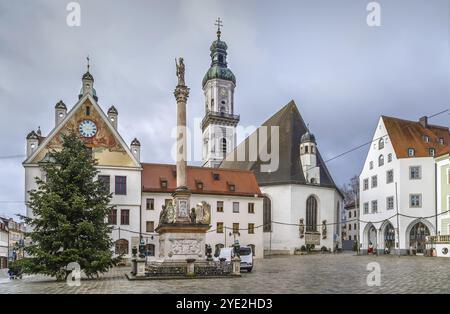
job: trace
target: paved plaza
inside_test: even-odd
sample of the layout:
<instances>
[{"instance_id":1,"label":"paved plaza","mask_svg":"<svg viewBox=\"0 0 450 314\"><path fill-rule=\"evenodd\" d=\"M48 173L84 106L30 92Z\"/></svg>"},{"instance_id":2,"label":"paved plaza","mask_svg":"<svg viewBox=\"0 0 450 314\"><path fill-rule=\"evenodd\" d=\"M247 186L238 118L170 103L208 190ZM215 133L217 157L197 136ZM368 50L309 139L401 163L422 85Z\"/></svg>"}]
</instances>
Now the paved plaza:
<instances>
[{"instance_id":1,"label":"paved plaza","mask_svg":"<svg viewBox=\"0 0 450 314\"><path fill-rule=\"evenodd\" d=\"M204 279L186 280L160 280L130 281L126 279L125 275L130 269L126 267L116 268L94 280L83 279L80 287L70 287L64 282L56 282L51 278L39 276L27 276L21 280L11 281L3 276L0 280L0 293L144 293L197 293L201 294L214 293L319 293L450 293L450 259L444 258L433 258L418 256L355 256L351 254L315 254L317 255L275 257L257 261L253 273L243 273L241 278ZM381 270L381 285L369 287L367 283L367 277L371 271L366 268L371 261L379 263Z\"/></svg>"}]
</instances>

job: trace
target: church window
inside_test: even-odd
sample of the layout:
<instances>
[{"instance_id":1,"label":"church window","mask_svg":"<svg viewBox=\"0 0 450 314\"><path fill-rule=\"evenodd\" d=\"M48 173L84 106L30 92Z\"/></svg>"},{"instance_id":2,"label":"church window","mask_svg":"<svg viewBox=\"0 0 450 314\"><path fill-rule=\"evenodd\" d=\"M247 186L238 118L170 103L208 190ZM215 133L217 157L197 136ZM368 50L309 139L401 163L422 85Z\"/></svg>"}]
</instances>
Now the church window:
<instances>
[{"instance_id":1,"label":"church window","mask_svg":"<svg viewBox=\"0 0 450 314\"><path fill-rule=\"evenodd\" d=\"M224 138L222 138L221 143L222 154L225 155L227 152L227 140Z\"/></svg>"},{"instance_id":2,"label":"church window","mask_svg":"<svg viewBox=\"0 0 450 314\"><path fill-rule=\"evenodd\" d=\"M314 154L315 153L314 148L314 146L311 146L311 154Z\"/></svg>"},{"instance_id":3,"label":"church window","mask_svg":"<svg viewBox=\"0 0 450 314\"><path fill-rule=\"evenodd\" d=\"M225 106L221 106L220 109L220 113L225 113L226 111L226 110Z\"/></svg>"},{"instance_id":4,"label":"church window","mask_svg":"<svg viewBox=\"0 0 450 314\"><path fill-rule=\"evenodd\" d=\"M306 154L308 154L309 148L306 144L306 146L304 148Z\"/></svg>"},{"instance_id":5,"label":"church window","mask_svg":"<svg viewBox=\"0 0 450 314\"><path fill-rule=\"evenodd\" d=\"M90 107L88 106L86 106L86 115L88 115L89 117L90 113Z\"/></svg>"},{"instance_id":6,"label":"church window","mask_svg":"<svg viewBox=\"0 0 450 314\"><path fill-rule=\"evenodd\" d=\"M390 152L388 155L388 163L392 162L392 155Z\"/></svg>"},{"instance_id":7,"label":"church window","mask_svg":"<svg viewBox=\"0 0 450 314\"><path fill-rule=\"evenodd\" d=\"M306 205L306 231L314 232L317 231L317 201L315 197L314 196L310 196L307 200Z\"/></svg>"},{"instance_id":8,"label":"church window","mask_svg":"<svg viewBox=\"0 0 450 314\"><path fill-rule=\"evenodd\" d=\"M266 196L264 196L263 201L263 231L266 232L271 232L271 200Z\"/></svg>"},{"instance_id":9,"label":"church window","mask_svg":"<svg viewBox=\"0 0 450 314\"><path fill-rule=\"evenodd\" d=\"M219 55L218 58L219 63L223 63L223 55Z\"/></svg>"},{"instance_id":10,"label":"church window","mask_svg":"<svg viewBox=\"0 0 450 314\"><path fill-rule=\"evenodd\" d=\"M382 137L379 141L378 146L378 147L380 150L384 148L384 141Z\"/></svg>"}]
</instances>

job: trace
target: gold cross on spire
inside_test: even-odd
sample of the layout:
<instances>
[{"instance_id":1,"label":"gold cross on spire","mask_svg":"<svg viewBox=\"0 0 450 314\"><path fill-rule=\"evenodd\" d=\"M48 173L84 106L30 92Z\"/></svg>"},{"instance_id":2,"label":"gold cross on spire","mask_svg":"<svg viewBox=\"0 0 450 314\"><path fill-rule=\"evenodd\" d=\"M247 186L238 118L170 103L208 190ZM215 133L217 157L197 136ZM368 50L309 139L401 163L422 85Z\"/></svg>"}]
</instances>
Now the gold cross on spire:
<instances>
[{"instance_id":1,"label":"gold cross on spire","mask_svg":"<svg viewBox=\"0 0 450 314\"><path fill-rule=\"evenodd\" d=\"M90 61L89 54L86 59L87 59L87 72L89 72L90 66L90 62L89 64Z\"/></svg>"},{"instance_id":2,"label":"gold cross on spire","mask_svg":"<svg viewBox=\"0 0 450 314\"><path fill-rule=\"evenodd\" d=\"M222 20L221 21L220 17L215 21L217 22L213 25L217 26L218 30L217 28L217 36L219 40L220 38L221 32L220 28L223 27Z\"/></svg>"}]
</instances>

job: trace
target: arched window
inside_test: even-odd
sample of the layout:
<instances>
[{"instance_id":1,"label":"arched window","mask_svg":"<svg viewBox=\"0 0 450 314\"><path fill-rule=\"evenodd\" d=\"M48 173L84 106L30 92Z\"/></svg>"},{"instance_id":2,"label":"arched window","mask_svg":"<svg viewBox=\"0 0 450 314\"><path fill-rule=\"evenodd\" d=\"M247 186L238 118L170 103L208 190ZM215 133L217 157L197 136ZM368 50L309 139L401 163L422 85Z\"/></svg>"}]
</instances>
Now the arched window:
<instances>
[{"instance_id":1,"label":"arched window","mask_svg":"<svg viewBox=\"0 0 450 314\"><path fill-rule=\"evenodd\" d=\"M314 196L310 196L307 200L306 205L306 231L315 232L317 231L317 201L315 197Z\"/></svg>"},{"instance_id":2,"label":"arched window","mask_svg":"<svg viewBox=\"0 0 450 314\"><path fill-rule=\"evenodd\" d=\"M266 232L271 232L271 200L266 196L264 196L263 201L263 231Z\"/></svg>"},{"instance_id":3,"label":"arched window","mask_svg":"<svg viewBox=\"0 0 450 314\"><path fill-rule=\"evenodd\" d=\"M146 256L155 256L155 245L153 244L146 244L145 248L145 252Z\"/></svg>"},{"instance_id":4,"label":"arched window","mask_svg":"<svg viewBox=\"0 0 450 314\"><path fill-rule=\"evenodd\" d=\"M221 143L221 150L223 155L225 156L227 152L227 140L224 138L222 138Z\"/></svg>"},{"instance_id":5,"label":"arched window","mask_svg":"<svg viewBox=\"0 0 450 314\"><path fill-rule=\"evenodd\" d=\"M382 155L380 155L378 161L378 166L383 166L384 164L384 156Z\"/></svg>"},{"instance_id":6,"label":"arched window","mask_svg":"<svg viewBox=\"0 0 450 314\"><path fill-rule=\"evenodd\" d=\"M124 239L118 239L115 243L115 254L122 255L128 254L129 252L129 244L128 240Z\"/></svg>"},{"instance_id":7,"label":"arched window","mask_svg":"<svg viewBox=\"0 0 450 314\"><path fill-rule=\"evenodd\" d=\"M379 147L379 149L383 149L384 147L384 141L382 137L379 141L378 145Z\"/></svg>"}]
</instances>

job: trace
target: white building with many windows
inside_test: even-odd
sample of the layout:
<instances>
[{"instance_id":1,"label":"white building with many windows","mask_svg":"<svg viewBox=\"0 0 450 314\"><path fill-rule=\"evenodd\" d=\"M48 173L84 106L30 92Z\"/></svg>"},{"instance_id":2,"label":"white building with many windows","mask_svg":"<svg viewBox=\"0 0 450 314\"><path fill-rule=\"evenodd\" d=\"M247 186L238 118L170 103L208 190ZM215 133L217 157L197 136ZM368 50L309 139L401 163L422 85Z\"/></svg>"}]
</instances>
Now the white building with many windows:
<instances>
[{"instance_id":1,"label":"white building with many windows","mask_svg":"<svg viewBox=\"0 0 450 314\"><path fill-rule=\"evenodd\" d=\"M435 157L438 152L446 148L450 139L448 127L437 126L429 124L426 116L417 121L411 121L382 116L379 120L363 169L360 175L360 187L361 221L360 228L361 252L366 253L370 247L382 254L386 250L393 252L420 254L424 252L426 237L436 233L436 184Z\"/></svg>"}]
</instances>

